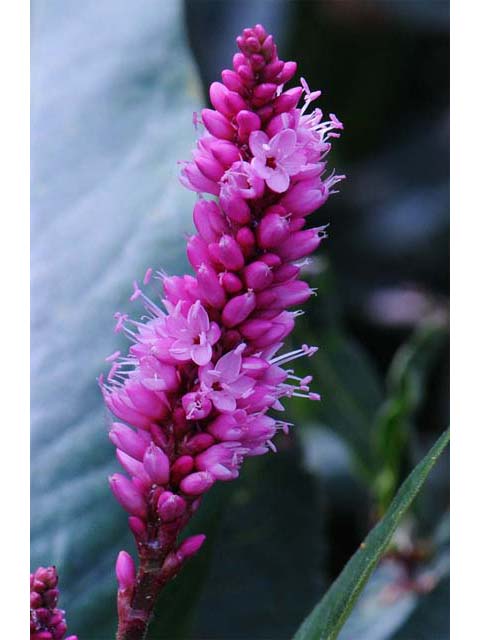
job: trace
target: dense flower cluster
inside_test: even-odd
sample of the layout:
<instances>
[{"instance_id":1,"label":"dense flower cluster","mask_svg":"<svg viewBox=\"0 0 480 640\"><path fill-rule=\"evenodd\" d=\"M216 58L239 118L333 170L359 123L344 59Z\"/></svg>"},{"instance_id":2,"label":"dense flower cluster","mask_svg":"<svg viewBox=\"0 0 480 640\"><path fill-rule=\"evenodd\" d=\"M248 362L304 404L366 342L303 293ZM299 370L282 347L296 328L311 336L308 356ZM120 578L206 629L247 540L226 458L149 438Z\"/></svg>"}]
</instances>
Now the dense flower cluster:
<instances>
[{"instance_id":1,"label":"dense flower cluster","mask_svg":"<svg viewBox=\"0 0 480 640\"><path fill-rule=\"evenodd\" d=\"M283 411L282 399L293 396L320 399L309 387L311 377L299 378L286 364L299 357L312 355L317 348L305 345L288 353L278 354L286 337L292 332L298 311L292 311L314 293L308 284L298 279L305 257L316 249L325 236L325 227L305 229L306 217L324 203L341 176L325 175L330 139L338 136L342 125L333 114L325 121L320 109L308 109L321 92L311 92L302 78L301 85L285 91L284 86L296 73L296 63L280 61L272 36L259 25L244 31L237 41L240 52L233 57L233 69L222 71L222 83L214 82L209 89L213 109L204 109L195 123L204 127L191 161L182 165L181 182L201 194L193 212L197 234L188 239L187 255L196 275L171 276L148 269L143 284L160 279L163 291L158 304L135 283L132 300L141 299L148 314L140 321L131 320L124 314L116 314L116 331L123 330L132 343L127 356L111 355L112 369L101 384L107 406L121 422L114 422L110 432L120 463L130 477L115 473L110 481L113 494L130 515L129 521L142 558L154 542L166 552L161 582L176 574L184 559L196 552L203 541L203 536L194 536L175 549L177 536L199 504L202 495L216 482L235 479L245 458L274 450L273 438L278 430L288 431L289 424L266 413L271 410ZM116 566L121 590L133 590L136 569L130 556L122 551Z\"/></svg>"},{"instance_id":2,"label":"dense flower cluster","mask_svg":"<svg viewBox=\"0 0 480 640\"><path fill-rule=\"evenodd\" d=\"M59 595L58 584L58 577L55 567L39 567L34 573L30 575L30 640L62 640L67 630L67 626L65 620L65 612L57 608ZM64 640L77 640L77 636L72 635Z\"/></svg>"}]
</instances>

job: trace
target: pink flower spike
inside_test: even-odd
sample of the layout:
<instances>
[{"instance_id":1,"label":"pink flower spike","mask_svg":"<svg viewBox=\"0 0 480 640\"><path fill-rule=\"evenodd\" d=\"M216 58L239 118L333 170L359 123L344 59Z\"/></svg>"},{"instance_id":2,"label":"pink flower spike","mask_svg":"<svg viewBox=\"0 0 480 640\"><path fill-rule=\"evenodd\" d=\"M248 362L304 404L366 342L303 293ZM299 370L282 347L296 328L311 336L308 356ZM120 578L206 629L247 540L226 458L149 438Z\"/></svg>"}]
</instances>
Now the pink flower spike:
<instances>
[{"instance_id":1,"label":"pink flower spike","mask_svg":"<svg viewBox=\"0 0 480 640\"><path fill-rule=\"evenodd\" d=\"M179 545L177 540L214 482L237 479L244 459L276 450L273 440L279 430L287 431L289 424L269 416L270 410L284 411L283 400L293 397L316 401L321 397L310 389L311 376L297 376L287 363L314 354L315 348L306 345L288 352L280 351L302 311L296 308L315 292L301 277L308 256L326 236L324 227L308 228L306 217L326 202L343 176L327 172L327 154L343 126L333 113L327 121L320 109L308 109L321 92L312 92L303 77L299 85L285 91L283 86L296 72L296 63L281 61L273 38L260 24L244 30L237 40L240 51L233 57L233 69L222 72L222 81L210 85L211 109L202 110L202 127L190 161L181 163L181 183L199 194L193 213L194 233L188 237L186 251L193 274L172 276L157 272L164 288L159 303L149 299L136 282L132 298L142 303L147 312L137 321L117 312L115 331L122 331L132 344L122 358L117 351L109 357L111 373L98 379L107 407L119 422L112 424L109 437L117 448L116 456L128 476L116 474L109 479L113 494L130 515L128 521L139 550L140 565L137 578L129 555L119 557L117 571L121 585L132 585L131 591L118 589L119 628L144 634L156 595L144 563L158 560L161 586L177 575L185 559L198 551L205 536L192 536ZM34 606L57 600L56 585L46 588L30 595ZM148 268L142 284L148 285L154 272ZM142 600L144 608L131 613Z\"/></svg>"},{"instance_id":2,"label":"pink flower spike","mask_svg":"<svg viewBox=\"0 0 480 640\"><path fill-rule=\"evenodd\" d=\"M134 561L130 555L125 551L120 551L116 563L116 574L120 589L128 589L132 588L135 582L136 570Z\"/></svg>"}]
</instances>

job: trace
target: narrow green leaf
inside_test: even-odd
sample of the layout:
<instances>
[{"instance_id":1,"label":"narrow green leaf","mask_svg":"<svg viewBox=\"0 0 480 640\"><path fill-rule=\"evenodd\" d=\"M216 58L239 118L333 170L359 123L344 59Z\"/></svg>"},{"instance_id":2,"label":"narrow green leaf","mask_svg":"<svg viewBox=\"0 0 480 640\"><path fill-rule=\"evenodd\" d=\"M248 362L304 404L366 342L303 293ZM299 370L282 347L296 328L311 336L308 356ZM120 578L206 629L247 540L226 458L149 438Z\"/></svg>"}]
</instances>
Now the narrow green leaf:
<instances>
[{"instance_id":1,"label":"narrow green leaf","mask_svg":"<svg viewBox=\"0 0 480 640\"><path fill-rule=\"evenodd\" d=\"M421 404L432 368L438 359L439 352L447 337L447 329L443 324L431 323L418 328L413 334L398 350L393 359L387 374L387 396L376 416L374 423L374 440L376 456L383 464L377 473L374 484L377 506L381 515L385 511L398 487L402 463L405 459L406 449L409 441L415 415Z\"/></svg>"},{"instance_id":2,"label":"narrow green leaf","mask_svg":"<svg viewBox=\"0 0 480 640\"><path fill-rule=\"evenodd\" d=\"M439 439L402 485L383 518L370 533L322 599L305 620L295 635L293 640L335 640L374 568L386 550L393 533L425 481L439 456L449 441L449 429Z\"/></svg>"}]
</instances>

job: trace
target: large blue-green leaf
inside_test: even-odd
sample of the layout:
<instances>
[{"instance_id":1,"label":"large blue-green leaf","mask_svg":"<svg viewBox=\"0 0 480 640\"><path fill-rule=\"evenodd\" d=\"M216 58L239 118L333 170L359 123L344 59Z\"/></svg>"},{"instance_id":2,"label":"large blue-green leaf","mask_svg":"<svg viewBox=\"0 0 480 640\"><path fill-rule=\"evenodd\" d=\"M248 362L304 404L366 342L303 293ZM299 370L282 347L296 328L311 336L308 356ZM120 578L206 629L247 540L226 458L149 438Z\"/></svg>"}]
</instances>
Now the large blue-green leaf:
<instances>
[{"instance_id":1,"label":"large blue-green leaf","mask_svg":"<svg viewBox=\"0 0 480 640\"><path fill-rule=\"evenodd\" d=\"M180 1L139 0L135 2L40 0L32 4L32 326L31 337L32 565L56 563L61 577L62 606L67 609L70 628L83 638L98 640L111 639L115 622L115 598L114 559L120 548L130 545L125 516L108 492L107 476L115 466L113 450L106 436L105 417L95 377L105 368L104 357L120 346L120 339L112 333L113 311L126 307L132 278L141 278L149 265L180 273L185 270L183 234L190 229L193 195L178 185L176 160L187 157L194 138L190 115L201 103L182 28Z\"/></svg>"},{"instance_id":2,"label":"large blue-green leaf","mask_svg":"<svg viewBox=\"0 0 480 640\"><path fill-rule=\"evenodd\" d=\"M393 534L400 521L424 483L435 463L449 441L449 431L446 431L403 483L383 518L370 533L322 599L305 620L295 635L293 640L335 640L379 560L385 552Z\"/></svg>"}]
</instances>

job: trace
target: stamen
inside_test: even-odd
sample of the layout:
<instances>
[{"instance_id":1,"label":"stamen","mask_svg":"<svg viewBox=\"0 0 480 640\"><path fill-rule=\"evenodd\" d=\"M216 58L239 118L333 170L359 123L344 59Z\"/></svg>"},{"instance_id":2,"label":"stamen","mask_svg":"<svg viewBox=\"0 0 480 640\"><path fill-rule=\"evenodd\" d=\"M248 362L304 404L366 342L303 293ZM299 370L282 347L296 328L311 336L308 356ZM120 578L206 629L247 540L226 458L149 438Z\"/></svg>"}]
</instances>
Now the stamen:
<instances>
[{"instance_id":1,"label":"stamen","mask_svg":"<svg viewBox=\"0 0 480 640\"><path fill-rule=\"evenodd\" d=\"M151 279L153 272L153 270L150 266L146 271L144 276L143 283L144 285L148 285Z\"/></svg>"}]
</instances>

